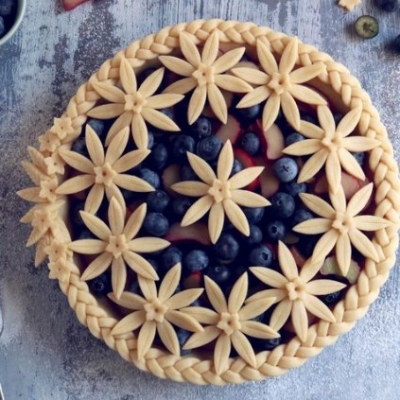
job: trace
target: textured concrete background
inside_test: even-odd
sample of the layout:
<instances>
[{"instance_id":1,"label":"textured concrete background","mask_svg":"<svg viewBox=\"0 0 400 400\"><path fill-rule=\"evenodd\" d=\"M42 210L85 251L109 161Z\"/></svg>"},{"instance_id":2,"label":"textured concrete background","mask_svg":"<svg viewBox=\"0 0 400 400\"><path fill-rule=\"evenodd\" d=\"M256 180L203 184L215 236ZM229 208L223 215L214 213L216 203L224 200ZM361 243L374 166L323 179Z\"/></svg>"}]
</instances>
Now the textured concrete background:
<instances>
[{"instance_id":1,"label":"textured concrete background","mask_svg":"<svg viewBox=\"0 0 400 400\"><path fill-rule=\"evenodd\" d=\"M79 324L55 283L48 280L46 269L35 270L33 266L33 250L23 248L30 230L17 222L29 207L15 196L15 191L29 184L19 165L27 145L36 143L36 138L51 124L53 115L59 115L76 89L104 60L131 41L168 25L187 20L216 17L241 20L251 20L291 34L297 34L302 40L316 45L349 67L370 93L387 126L397 154L400 146L400 112L398 102L400 83L400 57L387 50L387 42L400 32L400 13L381 15L371 4L373 0L364 0L365 4L349 14L335 6L335 0L222 0L216 1L190 0L160 1L98 0L84 5L70 13L63 12L57 0L29 1L26 17L16 37L0 51L0 300L4 309L5 331L0 339L0 379L7 399L47 400L104 399L116 400L167 399L283 399L342 399L390 400L399 398L400 386L400 278L398 267L394 269L378 300L356 328L319 356L283 377L236 387L206 388L163 381L135 369L93 337ZM350 28L357 17L364 13L373 14L381 20L381 34L371 42L356 39Z\"/></svg>"}]
</instances>

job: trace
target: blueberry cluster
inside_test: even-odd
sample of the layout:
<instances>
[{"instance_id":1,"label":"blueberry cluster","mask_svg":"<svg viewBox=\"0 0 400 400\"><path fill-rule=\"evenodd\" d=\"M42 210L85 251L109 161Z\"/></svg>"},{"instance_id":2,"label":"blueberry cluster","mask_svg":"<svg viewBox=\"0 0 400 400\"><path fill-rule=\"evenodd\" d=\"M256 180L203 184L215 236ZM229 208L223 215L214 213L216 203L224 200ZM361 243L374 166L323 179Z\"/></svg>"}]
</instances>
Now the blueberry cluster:
<instances>
[{"instance_id":1,"label":"blueberry cluster","mask_svg":"<svg viewBox=\"0 0 400 400\"><path fill-rule=\"evenodd\" d=\"M270 198L271 206L263 208L242 208L250 226L250 235L246 236L237 231L230 222L226 219L221 236L215 245L211 245L198 227L207 228L207 216L203 217L189 233L179 226L183 216L195 200L171 191L170 186L177 181L199 180L187 160L187 152L193 152L206 161L216 170L218 156L223 144L221 138L215 134L219 125L214 119L202 116L190 127L180 116L187 115L184 101L173 108L162 111L180 124L181 132L175 134L167 133L149 127L149 147L152 151L142 164L127 172L146 181L157 190L149 193L133 193L122 189L128 210L133 211L143 202L147 202L147 213L139 236L163 237L172 243L164 251L149 254L147 259L161 279L178 262L182 264L182 275L180 284L177 290L203 286L204 276L208 276L220 286L227 296L238 278L251 266L261 266L277 269L276 250L278 241L291 239L296 251L305 258L310 256L318 237L304 236L293 232L292 228L301 222L314 217L302 204L298 195L311 189L307 183L297 183L300 161L286 155L274 160L265 160L271 166L279 187ZM229 112L237 122L237 131L232 131L230 139L233 144L235 157L232 174L255 164L255 159L265 157L265 139L256 127L262 111L260 105L242 109L235 109L235 99ZM84 208L84 197L75 196L70 200L70 210L74 239L94 238L92 234L85 226L78 212ZM108 271L88 283L93 294L103 296L111 291L110 272ZM294 131L281 114L276 122L283 134L286 146L305 139L300 133ZM114 120L103 121L90 118L86 123L91 126L104 144L109 129ZM260 350L270 350L279 345L281 340L266 340L252 339L254 347ZM74 143L72 149L82 155L89 157L85 142L84 128L81 135ZM126 289L137 294L141 294L136 275L130 270ZM249 273L250 285L249 293L264 289L255 278ZM106 222L107 218L108 201L104 199L98 213ZM181 346L188 339L190 333L179 329L178 336ZM301 119L317 124L316 115L303 113ZM256 320L268 323L272 309L260 316ZM145 79L153 70L142 71L137 81ZM262 193L260 182L255 182L251 190ZM207 298L201 297L195 305L207 305ZM130 141L125 152L135 150L134 142ZM362 163L365 155L361 153L353 155ZM343 116L337 114L335 118L337 124ZM336 302L332 296L325 303Z\"/></svg>"},{"instance_id":2,"label":"blueberry cluster","mask_svg":"<svg viewBox=\"0 0 400 400\"><path fill-rule=\"evenodd\" d=\"M17 9L17 0L0 0L0 39L6 34L13 24L14 23Z\"/></svg>"}]
</instances>

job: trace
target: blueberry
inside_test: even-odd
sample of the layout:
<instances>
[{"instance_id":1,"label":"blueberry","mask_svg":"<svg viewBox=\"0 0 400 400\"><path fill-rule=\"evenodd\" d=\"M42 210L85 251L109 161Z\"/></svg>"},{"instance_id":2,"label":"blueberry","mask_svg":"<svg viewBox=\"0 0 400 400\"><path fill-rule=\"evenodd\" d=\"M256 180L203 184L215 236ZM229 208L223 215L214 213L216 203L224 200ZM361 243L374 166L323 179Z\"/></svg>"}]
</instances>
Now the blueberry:
<instances>
[{"instance_id":1,"label":"blueberry","mask_svg":"<svg viewBox=\"0 0 400 400\"><path fill-rule=\"evenodd\" d=\"M71 219L73 223L76 227L81 227L85 226L80 214L80 211L84 210L84 202L82 201L78 201L71 206Z\"/></svg>"},{"instance_id":2,"label":"blueberry","mask_svg":"<svg viewBox=\"0 0 400 400\"><path fill-rule=\"evenodd\" d=\"M174 120L174 114L173 110L169 108L165 108L165 109L158 110L163 114L166 115L169 119Z\"/></svg>"},{"instance_id":3,"label":"blueberry","mask_svg":"<svg viewBox=\"0 0 400 400\"><path fill-rule=\"evenodd\" d=\"M299 209L294 212L294 213L291 220L292 226L296 226L296 225L313 218L313 214L309 211L304 209Z\"/></svg>"},{"instance_id":4,"label":"blueberry","mask_svg":"<svg viewBox=\"0 0 400 400\"><path fill-rule=\"evenodd\" d=\"M231 276L230 269L225 265L211 265L204 274L214 281L219 285L225 285L229 280Z\"/></svg>"},{"instance_id":5,"label":"blueberry","mask_svg":"<svg viewBox=\"0 0 400 400\"><path fill-rule=\"evenodd\" d=\"M184 257L183 264L184 268L191 272L202 271L208 267L209 262L209 258L206 253L202 250L195 249L187 253L188 254Z\"/></svg>"},{"instance_id":6,"label":"blueberry","mask_svg":"<svg viewBox=\"0 0 400 400\"><path fill-rule=\"evenodd\" d=\"M167 218L163 214L154 212L149 212L146 216L143 224L144 228L149 234L153 236L160 237L164 236L168 232L169 226L169 222Z\"/></svg>"},{"instance_id":7,"label":"blueberry","mask_svg":"<svg viewBox=\"0 0 400 400\"><path fill-rule=\"evenodd\" d=\"M194 138L188 135L180 134L181 135L176 135L173 142L172 150L174 158L178 161L186 160L187 158L187 152L189 152L193 153L194 151L195 146L195 142Z\"/></svg>"},{"instance_id":8,"label":"blueberry","mask_svg":"<svg viewBox=\"0 0 400 400\"><path fill-rule=\"evenodd\" d=\"M251 250L249 256L248 260L251 266L257 266L268 267L272 262L273 258L273 254L269 247L268 247L264 245L259 245Z\"/></svg>"},{"instance_id":9,"label":"blueberry","mask_svg":"<svg viewBox=\"0 0 400 400\"><path fill-rule=\"evenodd\" d=\"M284 183L292 181L297 176L298 172L298 167L296 162L293 158L287 157L282 157L276 161L273 165L273 170L275 174L279 181Z\"/></svg>"},{"instance_id":10,"label":"blueberry","mask_svg":"<svg viewBox=\"0 0 400 400\"><path fill-rule=\"evenodd\" d=\"M236 114L237 114L239 118L247 120L256 119L260 114L261 110L261 106L262 105L258 104L253 106L245 108L236 108Z\"/></svg>"},{"instance_id":11,"label":"blueberry","mask_svg":"<svg viewBox=\"0 0 400 400\"><path fill-rule=\"evenodd\" d=\"M303 256L307 258L311 257L312 254L314 250L315 246L321 235L300 235L300 239L296 246Z\"/></svg>"},{"instance_id":12,"label":"blueberry","mask_svg":"<svg viewBox=\"0 0 400 400\"><path fill-rule=\"evenodd\" d=\"M109 273L106 272L87 282L90 290L94 295L100 296L104 296L111 292L111 284L110 277Z\"/></svg>"},{"instance_id":13,"label":"blueberry","mask_svg":"<svg viewBox=\"0 0 400 400\"><path fill-rule=\"evenodd\" d=\"M159 270L159 266L157 261L153 259L147 259L147 260L156 272L160 271Z\"/></svg>"},{"instance_id":14,"label":"blueberry","mask_svg":"<svg viewBox=\"0 0 400 400\"><path fill-rule=\"evenodd\" d=\"M249 132L245 134L244 134L240 141L240 145L242 149L248 153L249 155L254 156L259 152L260 148L260 140L257 134L253 132Z\"/></svg>"},{"instance_id":15,"label":"blueberry","mask_svg":"<svg viewBox=\"0 0 400 400\"><path fill-rule=\"evenodd\" d=\"M225 233L220 236L220 238L216 243L214 248L217 258L224 260L231 260L235 258L238 254L240 249L238 241L234 238L233 234Z\"/></svg>"},{"instance_id":16,"label":"blueberry","mask_svg":"<svg viewBox=\"0 0 400 400\"><path fill-rule=\"evenodd\" d=\"M392 42L392 47L395 51L400 53L400 35L398 35Z\"/></svg>"},{"instance_id":17,"label":"blueberry","mask_svg":"<svg viewBox=\"0 0 400 400\"><path fill-rule=\"evenodd\" d=\"M133 293L137 295L142 296L143 295L138 281L137 279L134 279L127 287L126 291Z\"/></svg>"},{"instance_id":18,"label":"blueberry","mask_svg":"<svg viewBox=\"0 0 400 400\"><path fill-rule=\"evenodd\" d=\"M196 150L197 155L206 161L212 161L216 159L220 151L222 146L222 142L220 138L216 136L211 136L201 140L197 143Z\"/></svg>"},{"instance_id":19,"label":"blueberry","mask_svg":"<svg viewBox=\"0 0 400 400\"><path fill-rule=\"evenodd\" d=\"M281 190L286 193L294 197L298 196L298 194L307 192L307 185L305 182L299 183L295 180L292 181L287 183L282 184L281 186Z\"/></svg>"},{"instance_id":20,"label":"blueberry","mask_svg":"<svg viewBox=\"0 0 400 400\"><path fill-rule=\"evenodd\" d=\"M319 125L317 118L314 115L306 113L307 114L303 114L301 117L302 120L310 123L315 125Z\"/></svg>"},{"instance_id":21,"label":"blueberry","mask_svg":"<svg viewBox=\"0 0 400 400\"><path fill-rule=\"evenodd\" d=\"M384 11L389 12L394 12L398 10L399 8L399 1L397 0L375 0L375 5Z\"/></svg>"},{"instance_id":22,"label":"blueberry","mask_svg":"<svg viewBox=\"0 0 400 400\"><path fill-rule=\"evenodd\" d=\"M76 240L93 239L98 239L90 230L84 227L79 231L79 232L76 238Z\"/></svg>"},{"instance_id":23,"label":"blueberry","mask_svg":"<svg viewBox=\"0 0 400 400\"><path fill-rule=\"evenodd\" d=\"M148 208L150 211L159 212L163 212L170 202L170 198L168 194L165 192L161 190L157 190L157 191L150 192L147 196L146 200Z\"/></svg>"},{"instance_id":24,"label":"blueberry","mask_svg":"<svg viewBox=\"0 0 400 400\"><path fill-rule=\"evenodd\" d=\"M319 296L320 300L324 302L325 304L329 305L338 302L341 297L342 293L342 291L338 291L336 292L321 296Z\"/></svg>"},{"instance_id":25,"label":"blueberry","mask_svg":"<svg viewBox=\"0 0 400 400\"><path fill-rule=\"evenodd\" d=\"M336 113L333 115L336 126L339 124L343 117L343 114L339 113Z\"/></svg>"},{"instance_id":26,"label":"blueberry","mask_svg":"<svg viewBox=\"0 0 400 400\"><path fill-rule=\"evenodd\" d=\"M89 155L86 145L85 138L83 137L79 137L72 145L72 146L71 150L85 157L88 157Z\"/></svg>"},{"instance_id":27,"label":"blueberry","mask_svg":"<svg viewBox=\"0 0 400 400\"><path fill-rule=\"evenodd\" d=\"M363 152L356 152L352 153L352 154L360 166L363 166L365 158L365 153Z\"/></svg>"},{"instance_id":28,"label":"blueberry","mask_svg":"<svg viewBox=\"0 0 400 400\"><path fill-rule=\"evenodd\" d=\"M254 208L243 208L243 211L249 223L255 224L261 221L264 215L264 211L265 209L261 207L257 208L258 207Z\"/></svg>"},{"instance_id":29,"label":"blueberry","mask_svg":"<svg viewBox=\"0 0 400 400\"><path fill-rule=\"evenodd\" d=\"M287 147L293 144L301 141L304 140L304 136L296 132L292 133L285 138L285 147Z\"/></svg>"},{"instance_id":30,"label":"blueberry","mask_svg":"<svg viewBox=\"0 0 400 400\"><path fill-rule=\"evenodd\" d=\"M167 271L173 267L176 264L181 262L183 254L181 250L176 247L172 246L170 246L162 253L161 258L162 265L160 266L166 271Z\"/></svg>"},{"instance_id":31,"label":"blueberry","mask_svg":"<svg viewBox=\"0 0 400 400\"><path fill-rule=\"evenodd\" d=\"M242 170L243 169L243 165L241 164L239 160L235 159L234 160L234 161L230 177L236 174Z\"/></svg>"},{"instance_id":32,"label":"blueberry","mask_svg":"<svg viewBox=\"0 0 400 400\"><path fill-rule=\"evenodd\" d=\"M6 29L4 20L2 16L0 14L0 38L4 36L6 33Z\"/></svg>"},{"instance_id":33,"label":"blueberry","mask_svg":"<svg viewBox=\"0 0 400 400\"><path fill-rule=\"evenodd\" d=\"M180 176L183 181L196 181L200 179L198 177L192 168L189 164L183 164L180 170Z\"/></svg>"},{"instance_id":34,"label":"blueberry","mask_svg":"<svg viewBox=\"0 0 400 400\"><path fill-rule=\"evenodd\" d=\"M191 206L192 204L192 200L187 197L179 197L181 198L177 198L172 201L172 209L174 213L178 216L183 216L186 212Z\"/></svg>"},{"instance_id":35,"label":"blueberry","mask_svg":"<svg viewBox=\"0 0 400 400\"><path fill-rule=\"evenodd\" d=\"M201 116L189 127L189 131L191 134L199 139L204 139L202 138L209 137L212 133L212 128L211 121L207 118L203 116Z\"/></svg>"},{"instance_id":36,"label":"blueberry","mask_svg":"<svg viewBox=\"0 0 400 400\"><path fill-rule=\"evenodd\" d=\"M139 84L140 84L146 79L153 73L158 69L153 67L152 67L144 70L139 74L137 79Z\"/></svg>"},{"instance_id":37,"label":"blueberry","mask_svg":"<svg viewBox=\"0 0 400 400\"><path fill-rule=\"evenodd\" d=\"M97 119L89 119L87 123L95 132L98 136L102 142L104 142L107 134L107 131L105 121Z\"/></svg>"},{"instance_id":38,"label":"blueberry","mask_svg":"<svg viewBox=\"0 0 400 400\"><path fill-rule=\"evenodd\" d=\"M159 175L155 172L147 168L142 168L137 171L137 176L145 181L150 184L153 188L157 189L159 188L161 183Z\"/></svg>"},{"instance_id":39,"label":"blueberry","mask_svg":"<svg viewBox=\"0 0 400 400\"><path fill-rule=\"evenodd\" d=\"M152 132L148 132L148 144L147 148L150 149L152 149L155 140L154 135Z\"/></svg>"},{"instance_id":40,"label":"blueberry","mask_svg":"<svg viewBox=\"0 0 400 400\"><path fill-rule=\"evenodd\" d=\"M286 228L283 222L279 220L274 220L276 221L271 221L266 224L265 229L266 236L272 241L275 242L283 239L286 234Z\"/></svg>"},{"instance_id":41,"label":"blueberry","mask_svg":"<svg viewBox=\"0 0 400 400\"><path fill-rule=\"evenodd\" d=\"M120 188L122 189L120 189L126 204L129 205L137 200L138 196L137 198L138 194L137 193L126 189Z\"/></svg>"},{"instance_id":42,"label":"blueberry","mask_svg":"<svg viewBox=\"0 0 400 400\"><path fill-rule=\"evenodd\" d=\"M281 344L281 338L279 337L280 338L268 339L261 339L251 338L251 342L253 346L257 349L261 351L270 351L272 350Z\"/></svg>"},{"instance_id":43,"label":"blueberry","mask_svg":"<svg viewBox=\"0 0 400 400\"><path fill-rule=\"evenodd\" d=\"M168 159L168 151L165 145L161 143L156 143L158 144L154 144L152 149L148 157L146 158L145 162L152 168L158 171L162 170L166 166Z\"/></svg>"},{"instance_id":44,"label":"blueberry","mask_svg":"<svg viewBox=\"0 0 400 400\"><path fill-rule=\"evenodd\" d=\"M188 339L191 335L191 332L181 328L176 328L175 330L178 340L180 347L182 348L185 344Z\"/></svg>"},{"instance_id":45,"label":"blueberry","mask_svg":"<svg viewBox=\"0 0 400 400\"><path fill-rule=\"evenodd\" d=\"M263 235L262 231L259 226L250 224L250 234L248 237L243 235L243 241L248 244L251 245L262 243Z\"/></svg>"},{"instance_id":46,"label":"blueberry","mask_svg":"<svg viewBox=\"0 0 400 400\"><path fill-rule=\"evenodd\" d=\"M5 17L7 17L12 14L14 7L17 3L17 1L15 0L0 0L0 16Z\"/></svg>"},{"instance_id":47,"label":"blueberry","mask_svg":"<svg viewBox=\"0 0 400 400\"><path fill-rule=\"evenodd\" d=\"M291 217L295 209L295 203L294 198L290 195L286 193L282 192L277 192L272 196L271 201L271 207L273 212L276 217L281 218L287 218Z\"/></svg>"}]
</instances>

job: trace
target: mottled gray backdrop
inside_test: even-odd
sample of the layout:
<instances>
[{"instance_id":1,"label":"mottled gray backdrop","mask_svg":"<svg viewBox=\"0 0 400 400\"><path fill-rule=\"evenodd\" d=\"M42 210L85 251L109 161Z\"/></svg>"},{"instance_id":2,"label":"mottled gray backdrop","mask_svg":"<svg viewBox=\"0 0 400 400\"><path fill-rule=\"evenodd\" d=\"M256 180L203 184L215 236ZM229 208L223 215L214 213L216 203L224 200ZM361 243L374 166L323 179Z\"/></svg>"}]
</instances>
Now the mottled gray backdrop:
<instances>
[{"instance_id":1,"label":"mottled gray backdrop","mask_svg":"<svg viewBox=\"0 0 400 400\"><path fill-rule=\"evenodd\" d=\"M30 230L17 222L28 207L15 196L15 191L29 184L19 165L27 145L36 143L36 139L52 122L52 116L60 114L78 86L107 58L130 42L165 26L198 18L216 17L256 22L298 36L303 40L316 45L350 68L369 92L387 126L398 156L400 123L399 118L400 56L392 53L386 43L400 32L400 13L382 15L371 4L373 0L364 0L365 4L349 14L336 6L334 0L220 0L216 1L190 0L163 1L149 0L99 0L87 3L69 13L63 12L57 0L30 1L22 26L14 39L0 50L0 296L4 309L5 330L0 340L0 378L7 400L88 399L126 400L157 399L269 399L296 400L311 399L392 400L400 398L400 317L399 271L395 269L377 301L356 328L331 347L299 369L277 379L222 388L202 387L163 381L137 370L92 336L78 322L55 283L48 280L46 269L33 269L33 250L23 247ZM381 34L371 41L363 41L355 37L351 27L356 18L364 12L380 18Z\"/></svg>"}]
</instances>

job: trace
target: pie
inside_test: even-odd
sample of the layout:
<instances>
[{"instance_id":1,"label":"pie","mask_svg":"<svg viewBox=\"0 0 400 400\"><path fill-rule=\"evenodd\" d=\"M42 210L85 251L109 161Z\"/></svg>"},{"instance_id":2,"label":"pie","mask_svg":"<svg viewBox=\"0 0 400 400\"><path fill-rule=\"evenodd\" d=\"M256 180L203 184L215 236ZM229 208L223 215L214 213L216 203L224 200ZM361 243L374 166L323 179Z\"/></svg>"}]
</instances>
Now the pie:
<instances>
[{"instance_id":1,"label":"pie","mask_svg":"<svg viewBox=\"0 0 400 400\"><path fill-rule=\"evenodd\" d=\"M20 220L33 226L27 244L36 246L35 266L47 262L50 279L57 279L79 321L126 360L159 377L198 384L239 383L279 375L304 363L353 327L376 298L395 261L400 208L398 171L387 133L367 93L342 64L300 40L251 23L216 20L199 20L166 28L132 44L105 63L78 90L63 113L39 139L38 147L28 147L30 159L22 164L34 185L17 193L34 206Z\"/></svg>"}]
</instances>

